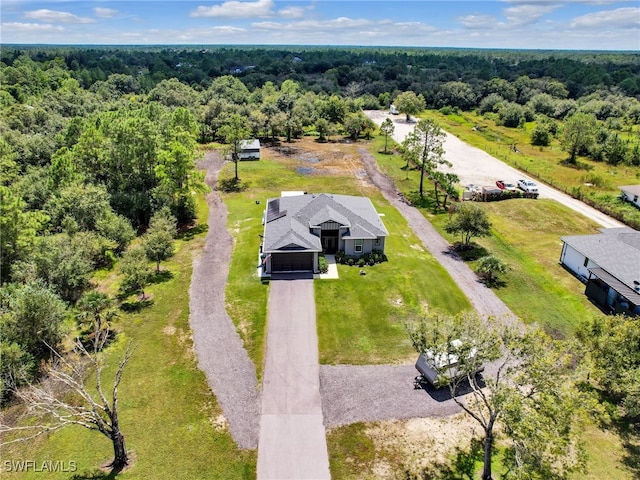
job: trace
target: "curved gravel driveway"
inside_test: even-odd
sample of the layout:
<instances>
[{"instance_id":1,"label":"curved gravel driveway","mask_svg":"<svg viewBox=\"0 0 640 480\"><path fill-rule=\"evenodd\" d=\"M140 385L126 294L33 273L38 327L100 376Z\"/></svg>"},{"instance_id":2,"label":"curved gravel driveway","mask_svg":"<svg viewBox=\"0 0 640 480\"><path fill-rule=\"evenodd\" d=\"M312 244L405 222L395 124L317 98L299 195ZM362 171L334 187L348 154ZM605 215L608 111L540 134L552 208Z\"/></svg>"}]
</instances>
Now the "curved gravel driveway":
<instances>
[{"instance_id":1,"label":"curved gravel driveway","mask_svg":"<svg viewBox=\"0 0 640 480\"><path fill-rule=\"evenodd\" d=\"M233 244L232 239L227 230L227 209L216 190L207 196L209 206L208 231L202 255L194 261L190 292L190 321L199 368L204 372L211 388L222 408L232 437L241 449L254 449L258 446L259 424L259 398L255 368L247 353L232 321L228 315L225 306L225 290ZM218 153L210 151L198 165L207 171L206 183L213 188L216 184L218 172L224 161Z\"/></svg>"}]
</instances>

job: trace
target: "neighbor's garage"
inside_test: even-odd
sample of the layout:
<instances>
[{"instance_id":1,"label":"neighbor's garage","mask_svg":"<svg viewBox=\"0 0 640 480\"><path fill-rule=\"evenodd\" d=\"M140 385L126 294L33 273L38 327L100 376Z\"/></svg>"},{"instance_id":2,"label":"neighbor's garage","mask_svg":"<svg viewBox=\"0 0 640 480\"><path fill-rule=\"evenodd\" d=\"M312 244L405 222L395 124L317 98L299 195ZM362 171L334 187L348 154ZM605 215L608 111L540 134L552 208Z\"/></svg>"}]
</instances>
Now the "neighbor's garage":
<instances>
[{"instance_id":1,"label":"neighbor's garage","mask_svg":"<svg viewBox=\"0 0 640 480\"><path fill-rule=\"evenodd\" d=\"M292 253L280 254L272 254L271 259L271 272L296 271L313 271L313 253L301 252L290 252Z\"/></svg>"}]
</instances>

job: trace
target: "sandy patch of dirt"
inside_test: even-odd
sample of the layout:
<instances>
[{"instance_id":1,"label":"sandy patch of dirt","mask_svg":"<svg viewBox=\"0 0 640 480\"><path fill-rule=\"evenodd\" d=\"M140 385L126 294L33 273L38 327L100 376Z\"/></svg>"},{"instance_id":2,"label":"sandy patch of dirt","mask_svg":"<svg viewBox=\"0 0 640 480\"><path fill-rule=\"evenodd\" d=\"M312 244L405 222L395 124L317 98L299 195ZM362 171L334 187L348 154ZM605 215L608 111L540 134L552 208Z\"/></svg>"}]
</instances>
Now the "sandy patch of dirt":
<instances>
[{"instance_id":1,"label":"sandy patch of dirt","mask_svg":"<svg viewBox=\"0 0 640 480\"><path fill-rule=\"evenodd\" d=\"M465 414L461 413L453 416L442 418L418 418L402 421L379 422L369 428L366 433L373 441L379 454L373 467L376 478L383 479L397 478L398 471L396 466L401 466L401 470L417 474L423 470L429 465L446 463L458 447L464 450L469 449L472 438L480 436L481 430L476 422Z\"/></svg>"},{"instance_id":2,"label":"sandy patch of dirt","mask_svg":"<svg viewBox=\"0 0 640 480\"><path fill-rule=\"evenodd\" d=\"M345 141L320 143L311 137L304 137L289 143L281 143L277 145L263 147L263 155L267 158L273 159L294 169L302 175L317 175L350 176L357 178L368 185L366 173L357 148L362 146L362 142L355 143Z\"/></svg>"},{"instance_id":3,"label":"sandy patch of dirt","mask_svg":"<svg viewBox=\"0 0 640 480\"><path fill-rule=\"evenodd\" d=\"M176 332L176 327L175 327L171 325L168 325L162 329L163 333L170 336L174 335Z\"/></svg>"}]
</instances>

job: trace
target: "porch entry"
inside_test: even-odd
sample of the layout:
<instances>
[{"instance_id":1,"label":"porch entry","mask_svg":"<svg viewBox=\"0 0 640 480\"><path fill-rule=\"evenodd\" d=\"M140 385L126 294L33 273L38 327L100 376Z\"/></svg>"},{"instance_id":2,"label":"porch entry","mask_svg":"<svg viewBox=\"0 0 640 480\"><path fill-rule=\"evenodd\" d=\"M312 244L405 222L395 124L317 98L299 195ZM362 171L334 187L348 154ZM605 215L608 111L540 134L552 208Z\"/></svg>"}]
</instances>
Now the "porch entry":
<instances>
[{"instance_id":1,"label":"porch entry","mask_svg":"<svg viewBox=\"0 0 640 480\"><path fill-rule=\"evenodd\" d=\"M334 254L337 252L339 243L338 240L338 230L322 230L322 235L321 239L322 247L325 253L330 254Z\"/></svg>"}]
</instances>

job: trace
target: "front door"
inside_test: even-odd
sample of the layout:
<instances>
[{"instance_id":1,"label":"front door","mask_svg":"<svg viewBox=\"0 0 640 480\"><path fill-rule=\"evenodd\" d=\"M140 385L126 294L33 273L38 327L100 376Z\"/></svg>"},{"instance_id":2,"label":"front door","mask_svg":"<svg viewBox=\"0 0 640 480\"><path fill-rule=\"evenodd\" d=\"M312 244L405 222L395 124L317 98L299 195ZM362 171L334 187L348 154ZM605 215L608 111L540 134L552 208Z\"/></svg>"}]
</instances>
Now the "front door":
<instances>
[{"instance_id":1,"label":"front door","mask_svg":"<svg viewBox=\"0 0 640 480\"><path fill-rule=\"evenodd\" d=\"M337 237L331 236L324 236L322 239L322 243L323 249L326 253L330 254L334 254L336 251L338 246Z\"/></svg>"}]
</instances>

